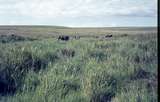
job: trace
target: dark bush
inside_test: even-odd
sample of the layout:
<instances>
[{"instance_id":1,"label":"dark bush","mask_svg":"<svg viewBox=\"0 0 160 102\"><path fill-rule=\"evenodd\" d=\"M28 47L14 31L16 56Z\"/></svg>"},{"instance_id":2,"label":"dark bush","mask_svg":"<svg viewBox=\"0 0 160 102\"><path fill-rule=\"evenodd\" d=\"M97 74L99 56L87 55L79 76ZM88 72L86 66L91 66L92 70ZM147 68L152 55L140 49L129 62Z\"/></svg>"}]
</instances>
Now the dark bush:
<instances>
[{"instance_id":1,"label":"dark bush","mask_svg":"<svg viewBox=\"0 0 160 102\"><path fill-rule=\"evenodd\" d=\"M37 74L32 71L31 70L28 74L27 72L27 76L26 74L23 84L24 82L23 86L18 90L21 92L25 90L28 91L35 91L36 87L40 84L40 81L37 75Z\"/></svg>"},{"instance_id":2,"label":"dark bush","mask_svg":"<svg viewBox=\"0 0 160 102\"><path fill-rule=\"evenodd\" d=\"M74 57L75 55L75 51L71 49L63 49L60 51L62 56L67 57Z\"/></svg>"},{"instance_id":3,"label":"dark bush","mask_svg":"<svg viewBox=\"0 0 160 102\"><path fill-rule=\"evenodd\" d=\"M140 68L136 70L135 71L131 77L132 80L142 79L146 79L151 78L152 74L149 72L148 72L141 68Z\"/></svg>"},{"instance_id":4,"label":"dark bush","mask_svg":"<svg viewBox=\"0 0 160 102\"><path fill-rule=\"evenodd\" d=\"M103 92L105 93L94 94L96 95L92 96L91 102L111 102L112 97L116 96L115 95L115 93L111 92Z\"/></svg>"},{"instance_id":5,"label":"dark bush","mask_svg":"<svg viewBox=\"0 0 160 102\"><path fill-rule=\"evenodd\" d=\"M63 80L62 85L63 85L62 88L63 88L62 97L65 97L68 93L72 91L76 91L80 89L80 86L77 82L68 80Z\"/></svg>"},{"instance_id":6,"label":"dark bush","mask_svg":"<svg viewBox=\"0 0 160 102\"><path fill-rule=\"evenodd\" d=\"M10 35L0 35L0 42L3 43L7 43L21 41L28 41L29 40L30 41L35 40L27 37L24 37L16 35L12 35L14 34Z\"/></svg>"},{"instance_id":7,"label":"dark bush","mask_svg":"<svg viewBox=\"0 0 160 102\"><path fill-rule=\"evenodd\" d=\"M34 55L33 56L31 52L24 51L22 55L20 55L22 58L20 62L16 62L16 60L14 59L8 57L10 56L6 56L7 58L0 58L1 59L2 59L2 62L0 62L0 85L2 89L0 90L0 94L8 94L13 93L18 89L20 89L26 74L30 71L38 72L39 70L44 69L46 68L49 62L55 61L58 57L55 55L51 53L48 53L42 57L39 57Z\"/></svg>"},{"instance_id":8,"label":"dark bush","mask_svg":"<svg viewBox=\"0 0 160 102\"><path fill-rule=\"evenodd\" d=\"M94 102L110 102L112 98L112 96L113 98L115 94L117 89L117 82L116 78L115 78L112 76L108 75L104 72L102 73L97 75L93 77L92 78L91 85L92 91L91 100L89 101Z\"/></svg>"},{"instance_id":9,"label":"dark bush","mask_svg":"<svg viewBox=\"0 0 160 102\"><path fill-rule=\"evenodd\" d=\"M122 34L121 37L127 37L129 35L127 34Z\"/></svg>"},{"instance_id":10,"label":"dark bush","mask_svg":"<svg viewBox=\"0 0 160 102\"><path fill-rule=\"evenodd\" d=\"M12 94L16 91L17 87L16 89L16 84L13 78L12 78L7 74L5 73L7 72L0 72L0 95Z\"/></svg>"},{"instance_id":11,"label":"dark bush","mask_svg":"<svg viewBox=\"0 0 160 102\"><path fill-rule=\"evenodd\" d=\"M22 57L23 55L23 61L22 59L21 63L18 64L18 66L19 70L24 71L34 70L35 71L40 70L43 66L43 68L46 67L47 63L46 59L45 58L41 58L34 56L33 57L31 53L26 51L25 53L24 51Z\"/></svg>"}]
</instances>

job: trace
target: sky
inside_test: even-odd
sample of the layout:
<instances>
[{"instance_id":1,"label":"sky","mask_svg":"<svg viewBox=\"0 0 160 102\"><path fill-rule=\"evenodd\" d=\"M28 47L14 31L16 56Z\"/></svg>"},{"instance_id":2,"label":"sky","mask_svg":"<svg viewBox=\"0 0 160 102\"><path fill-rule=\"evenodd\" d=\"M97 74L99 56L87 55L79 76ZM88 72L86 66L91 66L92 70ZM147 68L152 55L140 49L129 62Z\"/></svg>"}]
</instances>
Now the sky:
<instances>
[{"instance_id":1,"label":"sky","mask_svg":"<svg viewBox=\"0 0 160 102\"><path fill-rule=\"evenodd\" d=\"M0 0L0 25L55 25L59 26L78 27L98 27L129 26L157 26L157 0Z\"/></svg>"}]
</instances>

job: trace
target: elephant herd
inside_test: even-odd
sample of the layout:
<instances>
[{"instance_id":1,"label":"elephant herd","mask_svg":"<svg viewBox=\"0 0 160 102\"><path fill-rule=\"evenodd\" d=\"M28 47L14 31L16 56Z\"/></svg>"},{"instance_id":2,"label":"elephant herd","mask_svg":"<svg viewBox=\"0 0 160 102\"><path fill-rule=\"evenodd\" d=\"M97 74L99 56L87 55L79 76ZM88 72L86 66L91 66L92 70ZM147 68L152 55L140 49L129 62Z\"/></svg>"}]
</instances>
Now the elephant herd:
<instances>
[{"instance_id":1,"label":"elephant herd","mask_svg":"<svg viewBox=\"0 0 160 102\"><path fill-rule=\"evenodd\" d=\"M80 39L80 36L76 36L72 37L66 35L62 35L58 37L58 40L68 41L69 40L72 38L73 39Z\"/></svg>"},{"instance_id":2,"label":"elephant herd","mask_svg":"<svg viewBox=\"0 0 160 102\"><path fill-rule=\"evenodd\" d=\"M67 41L71 39L78 39L76 40L80 39L80 36L70 36L66 35L62 35L58 37L58 40ZM106 35L102 38L109 38L113 37L111 34L110 35ZM96 38L100 38L100 36L96 36Z\"/></svg>"}]
</instances>

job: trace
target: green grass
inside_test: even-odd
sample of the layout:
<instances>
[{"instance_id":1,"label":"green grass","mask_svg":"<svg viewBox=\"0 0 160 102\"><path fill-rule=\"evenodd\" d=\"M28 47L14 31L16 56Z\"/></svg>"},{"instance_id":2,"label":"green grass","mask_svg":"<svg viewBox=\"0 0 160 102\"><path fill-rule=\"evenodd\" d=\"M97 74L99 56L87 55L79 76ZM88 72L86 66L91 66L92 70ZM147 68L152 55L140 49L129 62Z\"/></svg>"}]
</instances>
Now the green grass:
<instances>
[{"instance_id":1,"label":"green grass","mask_svg":"<svg viewBox=\"0 0 160 102\"><path fill-rule=\"evenodd\" d=\"M50 38L32 41L17 42L9 43L0 43L0 86L3 86L5 90L0 90L0 101L5 102L111 102L158 102L157 95L157 39L156 35L150 34L144 35L138 35L122 37L116 37L112 39L106 40L100 40L92 38L82 38L79 40L70 40L66 42L60 41L54 38Z\"/></svg>"}]
</instances>

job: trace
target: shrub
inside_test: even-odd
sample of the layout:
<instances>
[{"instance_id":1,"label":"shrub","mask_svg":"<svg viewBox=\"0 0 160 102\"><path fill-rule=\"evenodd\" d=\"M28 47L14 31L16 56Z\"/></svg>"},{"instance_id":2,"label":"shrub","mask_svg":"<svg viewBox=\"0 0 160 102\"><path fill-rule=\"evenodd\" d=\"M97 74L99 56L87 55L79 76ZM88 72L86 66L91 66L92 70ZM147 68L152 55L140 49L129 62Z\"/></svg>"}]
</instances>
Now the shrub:
<instances>
[{"instance_id":1,"label":"shrub","mask_svg":"<svg viewBox=\"0 0 160 102\"><path fill-rule=\"evenodd\" d=\"M60 52L58 51L60 55L58 56L65 57L74 57L75 55L75 51L71 49L63 48L65 49L61 49Z\"/></svg>"},{"instance_id":2,"label":"shrub","mask_svg":"<svg viewBox=\"0 0 160 102\"><path fill-rule=\"evenodd\" d=\"M30 41L35 40L30 38L29 38L16 35L0 35L0 42L3 43L7 43L21 41Z\"/></svg>"}]
</instances>

